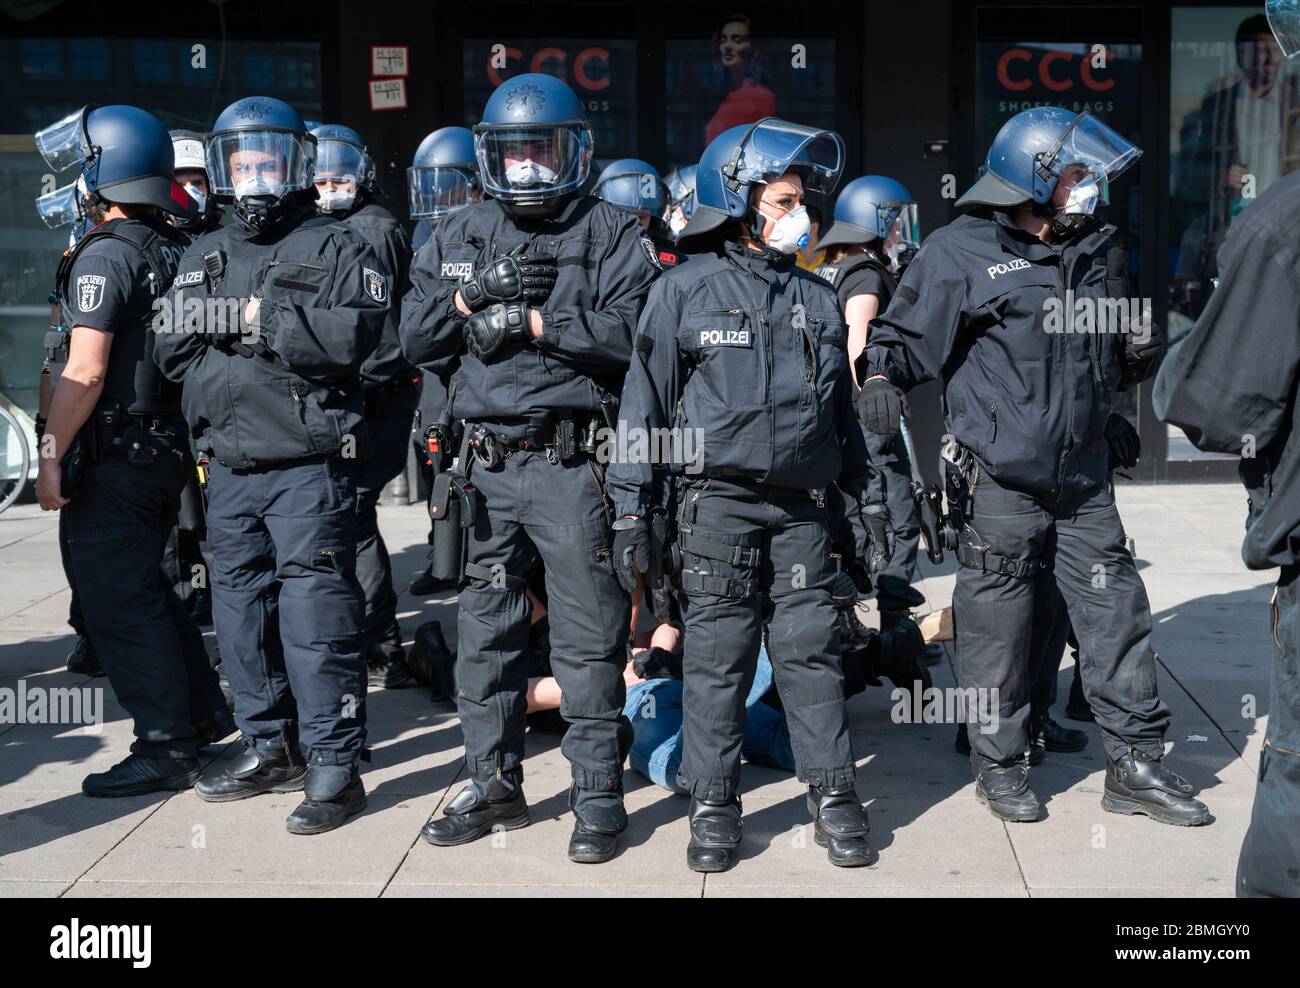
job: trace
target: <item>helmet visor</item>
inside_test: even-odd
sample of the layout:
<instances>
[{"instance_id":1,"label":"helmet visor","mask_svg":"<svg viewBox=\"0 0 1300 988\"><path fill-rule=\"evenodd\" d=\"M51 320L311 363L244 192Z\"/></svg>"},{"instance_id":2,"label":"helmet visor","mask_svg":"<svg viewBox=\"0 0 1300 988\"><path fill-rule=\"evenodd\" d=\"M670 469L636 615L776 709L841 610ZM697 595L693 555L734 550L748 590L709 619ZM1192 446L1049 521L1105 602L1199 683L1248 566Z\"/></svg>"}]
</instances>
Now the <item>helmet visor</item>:
<instances>
[{"instance_id":1,"label":"helmet visor","mask_svg":"<svg viewBox=\"0 0 1300 988\"><path fill-rule=\"evenodd\" d=\"M563 193L576 188L587 178L593 142L590 131L586 126L564 125L553 127L485 127L475 134L476 151L485 190L496 197L510 200L524 198L537 194Z\"/></svg>"},{"instance_id":2,"label":"helmet visor","mask_svg":"<svg viewBox=\"0 0 1300 988\"><path fill-rule=\"evenodd\" d=\"M839 135L833 131L821 130L777 119L768 119L758 123L744 140L735 176L745 183L764 182L793 170L802 174L804 189L830 194L837 184L844 164L844 145Z\"/></svg>"},{"instance_id":3,"label":"helmet visor","mask_svg":"<svg viewBox=\"0 0 1300 988\"><path fill-rule=\"evenodd\" d=\"M364 183L368 168L368 155L354 144L338 140L328 139L319 139L317 145L317 152L314 173L314 182L319 183L329 181L340 183Z\"/></svg>"},{"instance_id":4,"label":"helmet visor","mask_svg":"<svg viewBox=\"0 0 1300 988\"><path fill-rule=\"evenodd\" d=\"M919 248L920 234L917 204L913 202L882 202L877 207L881 230L887 231L884 240L886 245L894 244Z\"/></svg>"},{"instance_id":5,"label":"helmet visor","mask_svg":"<svg viewBox=\"0 0 1300 988\"><path fill-rule=\"evenodd\" d=\"M1272 33L1285 57L1291 58L1300 53L1300 0L1266 0L1266 15Z\"/></svg>"},{"instance_id":6,"label":"helmet visor","mask_svg":"<svg viewBox=\"0 0 1300 988\"><path fill-rule=\"evenodd\" d=\"M472 197L478 183L473 173L466 169L450 167L410 167L407 173L407 180L411 219L437 218L473 204Z\"/></svg>"},{"instance_id":7,"label":"helmet visor","mask_svg":"<svg viewBox=\"0 0 1300 988\"><path fill-rule=\"evenodd\" d=\"M83 163L91 154L84 127L85 107L34 134L37 149L50 168L56 172L62 171L74 164Z\"/></svg>"},{"instance_id":8,"label":"helmet visor","mask_svg":"<svg viewBox=\"0 0 1300 988\"><path fill-rule=\"evenodd\" d=\"M1087 111L1078 115L1062 135L1054 149L1039 156L1036 162L1035 177L1036 187L1042 182L1043 190L1036 189L1035 200L1044 201L1051 196L1049 190L1066 170L1081 166L1091 173L1098 184L1101 202L1108 202L1108 185L1141 157L1142 151ZM1047 195L1041 195L1041 191L1048 191Z\"/></svg>"},{"instance_id":9,"label":"helmet visor","mask_svg":"<svg viewBox=\"0 0 1300 988\"><path fill-rule=\"evenodd\" d=\"M41 218L49 228L54 229L74 222L81 216L77 207L78 193L77 183L73 182L35 199L36 209Z\"/></svg>"},{"instance_id":10,"label":"helmet visor","mask_svg":"<svg viewBox=\"0 0 1300 988\"><path fill-rule=\"evenodd\" d=\"M241 130L214 134L208 139L207 150L208 172L213 193L238 199L258 195L280 196L288 192L306 189L312 184L316 148L314 139L306 135L285 131Z\"/></svg>"},{"instance_id":11,"label":"helmet visor","mask_svg":"<svg viewBox=\"0 0 1300 988\"><path fill-rule=\"evenodd\" d=\"M663 182L651 174L630 172L606 178L596 189L596 195L610 204L622 209L634 212L645 212L657 217L663 212L668 197Z\"/></svg>"}]
</instances>

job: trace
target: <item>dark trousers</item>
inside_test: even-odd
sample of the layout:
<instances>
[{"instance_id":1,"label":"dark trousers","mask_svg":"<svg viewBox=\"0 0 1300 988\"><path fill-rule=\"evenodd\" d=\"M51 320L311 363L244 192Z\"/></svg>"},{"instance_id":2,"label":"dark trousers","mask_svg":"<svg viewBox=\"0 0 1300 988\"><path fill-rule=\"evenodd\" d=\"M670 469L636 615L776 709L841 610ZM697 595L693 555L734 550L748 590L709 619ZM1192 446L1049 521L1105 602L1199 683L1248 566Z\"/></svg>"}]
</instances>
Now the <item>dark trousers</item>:
<instances>
[{"instance_id":1,"label":"dark trousers","mask_svg":"<svg viewBox=\"0 0 1300 988\"><path fill-rule=\"evenodd\" d=\"M1241 897L1300 897L1300 775L1300 662L1296 653L1300 645L1300 566L1283 567L1272 606L1276 649L1272 671L1267 730L1262 751L1250 826L1242 845L1237 872L1237 895Z\"/></svg>"},{"instance_id":2,"label":"dark trousers","mask_svg":"<svg viewBox=\"0 0 1300 988\"><path fill-rule=\"evenodd\" d=\"M315 763L348 765L365 744L366 668L360 645L364 601L355 573L356 529L355 489L351 467L345 460L311 460L246 470L233 470L214 461L210 468L208 511L214 621L225 671L235 698L235 718L243 735L261 745L299 744Z\"/></svg>"},{"instance_id":3,"label":"dark trousers","mask_svg":"<svg viewBox=\"0 0 1300 988\"><path fill-rule=\"evenodd\" d=\"M363 641L366 645L375 644L388 654L401 653L402 640L396 614L398 601L393 585L390 558L378 525L377 505L384 487L405 468L417 395L413 387L404 391L367 396L366 427L370 442L370 456L356 466L357 533L356 574L365 598L365 616Z\"/></svg>"},{"instance_id":4,"label":"dark trousers","mask_svg":"<svg viewBox=\"0 0 1300 988\"><path fill-rule=\"evenodd\" d=\"M469 534L468 561L474 569L459 598L457 679L459 712L470 776L482 782L500 770L522 778L530 622L525 583L539 561L545 566L552 671L562 691L561 716L570 724L561 745L579 789L613 791L621 785L622 766L631 742L631 725L623 713L630 601L612 570L610 526L593 462L581 455L565 463L551 462L544 453L518 451L492 470L475 463L470 474L476 505L476 520Z\"/></svg>"},{"instance_id":5,"label":"dark trousers","mask_svg":"<svg viewBox=\"0 0 1300 988\"><path fill-rule=\"evenodd\" d=\"M178 516L164 543L163 566L165 578L171 582L176 593L183 603L188 604L195 590L208 584L207 568L202 549L205 538L205 511L197 476L192 467L181 495Z\"/></svg>"},{"instance_id":6,"label":"dark trousers","mask_svg":"<svg viewBox=\"0 0 1300 988\"><path fill-rule=\"evenodd\" d=\"M765 624L768 653L787 720L799 780L812 785L852 785L855 769L847 725L838 623L831 597L834 574L828 518L808 492L713 478L690 483L679 499L679 538L682 552L681 605L684 626L683 755L677 780L683 789L704 800L728 800L738 788L746 721L745 702L753 682ZM713 558L734 551L729 560ZM709 546L731 547L721 553Z\"/></svg>"},{"instance_id":7,"label":"dark trousers","mask_svg":"<svg viewBox=\"0 0 1300 988\"><path fill-rule=\"evenodd\" d=\"M1047 605L1036 609L1038 620L1045 623L1035 630L1034 637L1037 660L1037 668L1031 688L1030 713L1030 729L1046 720L1057 697L1057 681L1067 641L1071 638L1071 624L1064 598L1056 586L1050 571L1042 570L1034 593L1046 595Z\"/></svg>"},{"instance_id":8,"label":"dark trousers","mask_svg":"<svg viewBox=\"0 0 1300 988\"><path fill-rule=\"evenodd\" d=\"M920 527L911 493L911 467L905 443L901 435L884 437L868 431L864 432L870 460L874 468L869 488L872 500L886 503L889 515L890 558L888 564L875 577L877 602L881 610L902 610L918 606L925 601L924 595L912 586L917 577L917 558L920 539ZM869 558L869 536L859 514L852 512L860 559Z\"/></svg>"},{"instance_id":9,"label":"dark trousers","mask_svg":"<svg viewBox=\"0 0 1300 988\"><path fill-rule=\"evenodd\" d=\"M1021 492L1001 487L980 470L975 485L972 526L991 552L1010 560L1036 562L1035 568L1026 576L1005 575L962 564L958 569L953 603L957 674L961 688L985 691L977 694L991 709L995 687L997 724L971 725L972 765L978 769L982 762L1008 763L1021 756L1026 747L1031 692L1058 609L1047 581L1053 582L1065 601L1080 643L1085 694L1103 731L1107 753L1117 756L1128 744L1161 758L1170 711L1158 698L1155 660L1151 645L1151 613L1145 589L1129 551L1111 491L1103 487L1072 503L1047 504Z\"/></svg>"},{"instance_id":10,"label":"dark trousers","mask_svg":"<svg viewBox=\"0 0 1300 988\"><path fill-rule=\"evenodd\" d=\"M216 674L211 670L201 634L161 572L163 540L174 524L180 491L192 466L184 447L183 427L178 427L175 448L161 453L151 466L134 466L114 453L92 464L83 487L63 510L67 553L81 621L117 698L133 719L136 739L132 750L152 757L191 758L197 754L196 727L207 725L223 711L225 703Z\"/></svg>"}]
</instances>

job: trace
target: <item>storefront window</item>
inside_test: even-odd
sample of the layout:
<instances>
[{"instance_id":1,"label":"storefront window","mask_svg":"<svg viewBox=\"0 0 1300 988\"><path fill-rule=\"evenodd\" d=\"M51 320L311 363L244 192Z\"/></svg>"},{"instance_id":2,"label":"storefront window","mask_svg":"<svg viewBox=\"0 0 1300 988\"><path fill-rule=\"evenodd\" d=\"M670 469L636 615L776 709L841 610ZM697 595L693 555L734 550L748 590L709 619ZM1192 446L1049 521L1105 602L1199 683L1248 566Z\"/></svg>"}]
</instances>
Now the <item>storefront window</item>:
<instances>
[{"instance_id":1,"label":"storefront window","mask_svg":"<svg viewBox=\"0 0 1300 988\"><path fill-rule=\"evenodd\" d=\"M504 39L498 36L491 39L466 39L464 46L464 114L468 126L479 121L490 94L506 79L527 72L542 72L565 81L583 101L594 137L596 158L602 162L636 155L636 42L629 39L526 38Z\"/></svg>"},{"instance_id":2,"label":"storefront window","mask_svg":"<svg viewBox=\"0 0 1300 988\"><path fill-rule=\"evenodd\" d=\"M702 24L699 37L668 39L665 52L666 140L666 168L695 163L708 143L725 129L774 115L812 126L835 128L835 43L832 38L786 37L780 33L780 21L719 8L711 16L692 6L672 23Z\"/></svg>"},{"instance_id":3,"label":"storefront window","mask_svg":"<svg viewBox=\"0 0 1300 988\"><path fill-rule=\"evenodd\" d=\"M1168 325L1171 342L1186 334L1215 288L1217 251L1237 214L1275 180L1300 166L1300 91L1297 87L1297 67L1285 61L1259 8L1225 7L1176 8L1172 13L1170 148L1170 291ZM1169 459L1202 459L1214 456L1197 451L1178 428L1169 426Z\"/></svg>"}]
</instances>

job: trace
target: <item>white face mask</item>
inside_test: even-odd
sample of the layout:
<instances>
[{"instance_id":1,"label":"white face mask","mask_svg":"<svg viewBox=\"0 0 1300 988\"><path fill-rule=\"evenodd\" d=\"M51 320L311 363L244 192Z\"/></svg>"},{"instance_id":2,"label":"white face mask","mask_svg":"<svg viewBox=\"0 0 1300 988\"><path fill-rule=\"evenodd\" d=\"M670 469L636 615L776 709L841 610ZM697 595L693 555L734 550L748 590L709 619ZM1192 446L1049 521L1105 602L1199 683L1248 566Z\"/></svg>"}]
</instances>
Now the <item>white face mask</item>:
<instances>
[{"instance_id":1,"label":"white face mask","mask_svg":"<svg viewBox=\"0 0 1300 988\"><path fill-rule=\"evenodd\" d=\"M558 173L547 167L528 159L511 165L507 168L505 176L507 181L513 187L527 187L540 184L551 184L558 178Z\"/></svg>"},{"instance_id":2,"label":"white face mask","mask_svg":"<svg viewBox=\"0 0 1300 988\"><path fill-rule=\"evenodd\" d=\"M318 208L323 212L344 211L351 208L355 200L355 192L345 189L333 188L318 189Z\"/></svg>"},{"instance_id":3,"label":"white face mask","mask_svg":"<svg viewBox=\"0 0 1300 988\"><path fill-rule=\"evenodd\" d=\"M187 193L194 202L198 211L203 214L206 206L207 195L203 192L193 185L185 185L184 188Z\"/></svg>"},{"instance_id":4,"label":"white face mask","mask_svg":"<svg viewBox=\"0 0 1300 988\"><path fill-rule=\"evenodd\" d=\"M1067 215L1083 215L1090 216L1094 214L1100 195L1100 190L1096 179L1090 176L1079 181L1069 190L1066 202L1060 211Z\"/></svg>"},{"instance_id":5,"label":"white face mask","mask_svg":"<svg viewBox=\"0 0 1300 988\"><path fill-rule=\"evenodd\" d=\"M807 246L811 227L811 222L805 207L801 205L779 218L774 218L759 210L760 215L772 221L772 228L769 234L764 238L767 246L783 254L789 255Z\"/></svg>"},{"instance_id":6,"label":"white face mask","mask_svg":"<svg viewBox=\"0 0 1300 988\"><path fill-rule=\"evenodd\" d=\"M241 199L257 196L270 196L278 199L285 191L285 183L278 179L271 178L261 175L255 175L237 183L234 188L234 198Z\"/></svg>"},{"instance_id":7,"label":"white face mask","mask_svg":"<svg viewBox=\"0 0 1300 988\"><path fill-rule=\"evenodd\" d=\"M674 237L679 236L686 226L687 222L679 208L674 208L669 216L668 223L671 232Z\"/></svg>"}]
</instances>

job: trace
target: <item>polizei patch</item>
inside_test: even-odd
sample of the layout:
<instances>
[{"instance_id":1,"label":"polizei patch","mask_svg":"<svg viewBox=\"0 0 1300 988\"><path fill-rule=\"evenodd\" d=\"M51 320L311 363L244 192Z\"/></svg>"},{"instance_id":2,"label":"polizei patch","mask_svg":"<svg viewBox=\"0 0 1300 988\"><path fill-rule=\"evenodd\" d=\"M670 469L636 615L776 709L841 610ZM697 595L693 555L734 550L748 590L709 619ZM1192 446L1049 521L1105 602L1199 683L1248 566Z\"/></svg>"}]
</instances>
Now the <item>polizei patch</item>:
<instances>
[{"instance_id":1,"label":"polizei patch","mask_svg":"<svg viewBox=\"0 0 1300 988\"><path fill-rule=\"evenodd\" d=\"M1022 258L1017 258L1005 263L999 263L991 265L986 269L990 279L994 279L999 275L1006 274L1016 270L1029 269L1031 266L1029 262Z\"/></svg>"},{"instance_id":2,"label":"polizei patch","mask_svg":"<svg viewBox=\"0 0 1300 988\"><path fill-rule=\"evenodd\" d=\"M440 271L440 276L445 279L454 279L460 281L466 281L472 276L473 264L469 261L442 261Z\"/></svg>"},{"instance_id":3,"label":"polizei patch","mask_svg":"<svg viewBox=\"0 0 1300 988\"><path fill-rule=\"evenodd\" d=\"M384 303L388 297L387 284L384 276L369 268L363 268L364 283L368 295L377 302Z\"/></svg>"},{"instance_id":4,"label":"polizei patch","mask_svg":"<svg viewBox=\"0 0 1300 988\"><path fill-rule=\"evenodd\" d=\"M181 287L199 284L203 282L206 276L206 272L202 269L197 269L178 275L174 281L174 287Z\"/></svg>"},{"instance_id":5,"label":"polizei patch","mask_svg":"<svg viewBox=\"0 0 1300 988\"><path fill-rule=\"evenodd\" d=\"M106 283L106 277L97 275L82 275L77 278L76 291L79 309L83 312L89 312L97 309L102 302Z\"/></svg>"},{"instance_id":6,"label":"polizei patch","mask_svg":"<svg viewBox=\"0 0 1300 988\"><path fill-rule=\"evenodd\" d=\"M699 330L699 347L723 346L746 347L751 347L751 331L747 329L720 329L708 330Z\"/></svg>"}]
</instances>

